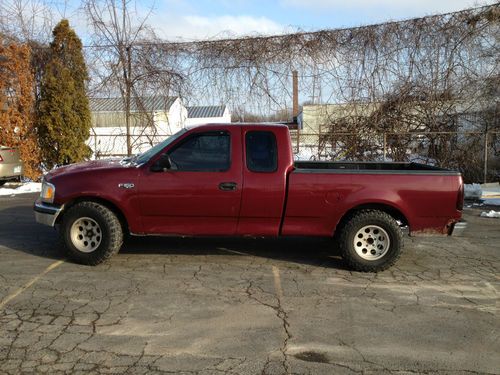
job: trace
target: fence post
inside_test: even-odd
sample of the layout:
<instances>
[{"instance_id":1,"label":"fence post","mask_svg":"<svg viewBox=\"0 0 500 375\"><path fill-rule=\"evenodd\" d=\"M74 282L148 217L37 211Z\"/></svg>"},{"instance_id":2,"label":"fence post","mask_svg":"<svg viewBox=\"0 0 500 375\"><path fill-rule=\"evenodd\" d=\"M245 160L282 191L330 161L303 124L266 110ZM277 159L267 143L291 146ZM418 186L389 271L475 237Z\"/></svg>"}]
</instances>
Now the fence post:
<instances>
[{"instance_id":1,"label":"fence post","mask_svg":"<svg viewBox=\"0 0 500 375\"><path fill-rule=\"evenodd\" d=\"M387 136L385 132L383 134L383 159L384 163L386 161L387 151Z\"/></svg>"},{"instance_id":2,"label":"fence post","mask_svg":"<svg viewBox=\"0 0 500 375\"><path fill-rule=\"evenodd\" d=\"M487 131L484 134L484 172L483 183L487 183L488 163L488 137L489 135Z\"/></svg>"},{"instance_id":3,"label":"fence post","mask_svg":"<svg viewBox=\"0 0 500 375\"><path fill-rule=\"evenodd\" d=\"M97 135L94 130L94 158L97 159L98 159L97 154Z\"/></svg>"},{"instance_id":4,"label":"fence post","mask_svg":"<svg viewBox=\"0 0 500 375\"><path fill-rule=\"evenodd\" d=\"M297 154L301 153L300 152L300 130L298 126L297 127L296 140L296 144Z\"/></svg>"}]
</instances>

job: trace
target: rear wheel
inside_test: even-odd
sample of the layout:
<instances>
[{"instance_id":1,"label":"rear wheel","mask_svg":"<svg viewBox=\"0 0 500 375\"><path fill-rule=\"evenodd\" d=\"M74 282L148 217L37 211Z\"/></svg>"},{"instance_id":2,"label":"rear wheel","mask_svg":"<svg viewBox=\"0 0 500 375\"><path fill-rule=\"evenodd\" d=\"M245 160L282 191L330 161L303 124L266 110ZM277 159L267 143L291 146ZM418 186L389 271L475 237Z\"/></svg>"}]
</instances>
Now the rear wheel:
<instances>
[{"instance_id":1,"label":"rear wheel","mask_svg":"<svg viewBox=\"0 0 500 375\"><path fill-rule=\"evenodd\" d=\"M368 272L377 272L385 270L394 264L400 256L403 245L402 231L395 219L385 212L374 210L362 210L353 215L342 228L339 237L339 243L342 257L347 264L353 269L357 271Z\"/></svg>"},{"instance_id":2,"label":"rear wheel","mask_svg":"<svg viewBox=\"0 0 500 375\"><path fill-rule=\"evenodd\" d=\"M108 208L100 204L93 202L81 202L69 208L63 217L60 234L68 254L72 259L79 263L89 265L96 265L105 261L118 252L123 242L123 232L120 222L115 214Z\"/></svg>"}]
</instances>

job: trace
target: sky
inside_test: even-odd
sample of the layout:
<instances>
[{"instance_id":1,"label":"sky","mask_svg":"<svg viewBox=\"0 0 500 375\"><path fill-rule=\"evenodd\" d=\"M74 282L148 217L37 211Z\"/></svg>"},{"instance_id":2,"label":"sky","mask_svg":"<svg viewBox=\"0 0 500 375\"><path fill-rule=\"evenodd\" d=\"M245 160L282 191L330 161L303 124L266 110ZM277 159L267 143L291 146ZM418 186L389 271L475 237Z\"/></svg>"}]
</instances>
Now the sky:
<instances>
[{"instance_id":1,"label":"sky","mask_svg":"<svg viewBox=\"0 0 500 375\"><path fill-rule=\"evenodd\" d=\"M158 36L170 40L192 40L230 36L279 34L284 32L301 30L309 31L366 25L392 20L399 20L455 11L472 7L495 3L495 1L459 0L278 0L274 1L252 0L130 0L130 4L135 4L139 19L149 13L148 22L154 29ZM79 0L70 0L54 5L58 7L58 13L68 17L79 34L84 36L88 30L84 19L78 10Z\"/></svg>"}]
</instances>

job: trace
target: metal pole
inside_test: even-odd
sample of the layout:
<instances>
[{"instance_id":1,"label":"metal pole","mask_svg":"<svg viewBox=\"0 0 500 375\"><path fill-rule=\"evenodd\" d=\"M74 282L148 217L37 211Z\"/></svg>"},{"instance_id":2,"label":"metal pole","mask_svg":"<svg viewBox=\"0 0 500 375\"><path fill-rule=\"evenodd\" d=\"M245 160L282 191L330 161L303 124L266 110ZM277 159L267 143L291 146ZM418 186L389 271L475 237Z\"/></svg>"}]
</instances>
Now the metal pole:
<instances>
[{"instance_id":1,"label":"metal pole","mask_svg":"<svg viewBox=\"0 0 500 375\"><path fill-rule=\"evenodd\" d=\"M387 153L387 136L385 132L383 134L383 160L386 161Z\"/></svg>"},{"instance_id":2,"label":"metal pole","mask_svg":"<svg viewBox=\"0 0 500 375\"><path fill-rule=\"evenodd\" d=\"M130 115L131 115L131 55L131 47L127 45L126 49L127 69L124 69L124 77L126 88L125 86L126 91L125 95L126 95L125 101L126 129L126 134L127 154L129 157L132 153L131 142Z\"/></svg>"},{"instance_id":3,"label":"metal pole","mask_svg":"<svg viewBox=\"0 0 500 375\"><path fill-rule=\"evenodd\" d=\"M488 132L485 132L484 135L484 175L483 182L486 183L487 183L488 164Z\"/></svg>"},{"instance_id":4,"label":"metal pole","mask_svg":"<svg viewBox=\"0 0 500 375\"><path fill-rule=\"evenodd\" d=\"M296 141L296 145L297 153L301 152L300 151L300 130L298 126L297 125Z\"/></svg>"},{"instance_id":5,"label":"metal pole","mask_svg":"<svg viewBox=\"0 0 500 375\"><path fill-rule=\"evenodd\" d=\"M293 121L297 121L297 117L299 113L299 109L298 90L298 73L295 69L294 71L292 71L293 96L292 111Z\"/></svg>"}]
</instances>

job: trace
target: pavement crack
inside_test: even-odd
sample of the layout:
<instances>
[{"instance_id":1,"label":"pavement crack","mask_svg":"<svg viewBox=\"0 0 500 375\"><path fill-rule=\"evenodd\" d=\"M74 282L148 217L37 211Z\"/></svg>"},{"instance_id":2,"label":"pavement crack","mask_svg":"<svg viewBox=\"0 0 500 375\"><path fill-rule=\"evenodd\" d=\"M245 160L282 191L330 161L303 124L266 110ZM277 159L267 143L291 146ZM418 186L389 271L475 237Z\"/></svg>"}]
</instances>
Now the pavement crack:
<instances>
[{"instance_id":1,"label":"pavement crack","mask_svg":"<svg viewBox=\"0 0 500 375\"><path fill-rule=\"evenodd\" d=\"M279 348L282 358L281 365L283 369L283 374L290 374L291 372L287 350L289 341L292 337L290 330L290 325L288 315L283 307L281 298L277 294L272 294L277 304L272 304L265 302L258 298L252 290L255 289L259 290L263 292L261 288L254 285L252 280L247 280L248 284L245 291L248 297L253 300L260 304L273 310L278 318L281 322L281 326L284 333L284 338L281 347ZM265 374L266 368L269 364L265 365L262 373Z\"/></svg>"}]
</instances>

